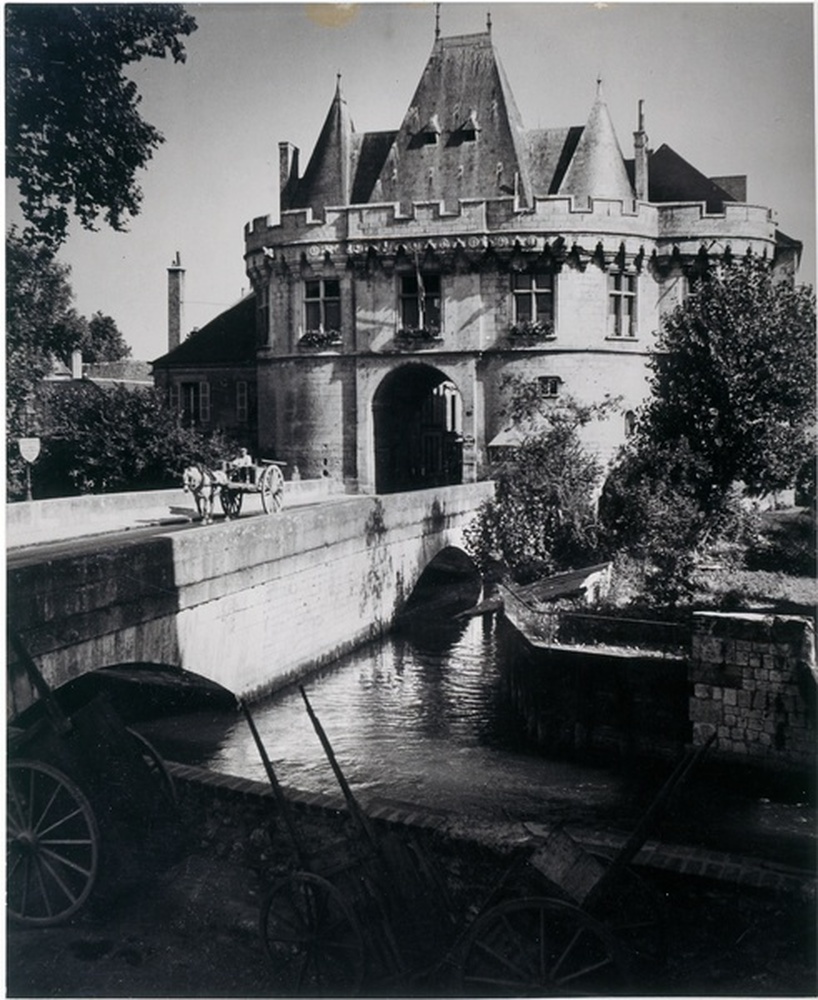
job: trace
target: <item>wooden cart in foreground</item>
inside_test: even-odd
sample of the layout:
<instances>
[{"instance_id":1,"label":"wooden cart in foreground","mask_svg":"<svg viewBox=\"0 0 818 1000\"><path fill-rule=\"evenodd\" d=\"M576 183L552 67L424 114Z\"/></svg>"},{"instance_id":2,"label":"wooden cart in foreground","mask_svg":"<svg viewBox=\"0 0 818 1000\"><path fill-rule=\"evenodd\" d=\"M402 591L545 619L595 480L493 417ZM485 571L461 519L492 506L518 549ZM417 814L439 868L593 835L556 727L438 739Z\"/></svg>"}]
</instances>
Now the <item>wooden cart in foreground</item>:
<instances>
[{"instance_id":1,"label":"wooden cart in foreground","mask_svg":"<svg viewBox=\"0 0 818 1000\"><path fill-rule=\"evenodd\" d=\"M279 512L283 504L284 481L281 469L286 463L266 459L262 459L260 464L236 468L228 466L223 469L228 481L221 486L219 497L223 512L227 518L239 517L245 495L258 494L261 499L262 507L265 513L270 514Z\"/></svg>"},{"instance_id":2,"label":"wooden cart in foreground","mask_svg":"<svg viewBox=\"0 0 818 1000\"><path fill-rule=\"evenodd\" d=\"M6 883L7 911L12 921L23 926L52 926L71 918L85 905L100 882L112 876L119 885L132 879L136 881L178 859L172 856L180 843L175 818L175 795L172 780L159 754L141 735L126 727L104 698L97 697L70 714L65 713L17 635L8 636L15 656L22 663L40 700L20 718L9 721L7 736L7 838Z\"/></svg>"},{"instance_id":3,"label":"wooden cart in foreground","mask_svg":"<svg viewBox=\"0 0 818 1000\"><path fill-rule=\"evenodd\" d=\"M381 995L408 988L465 995L528 996L631 993L632 975L639 966L660 966L664 956L664 929L659 898L628 866L643 845L656 814L706 750L706 746L684 756L622 849L610 860L587 853L561 828L543 828L543 838L520 852L480 902L455 908L444 881L419 841L407 832L380 832L359 807L303 688L305 706L342 791L358 836L317 854L309 853L246 705L242 706L295 851L298 868L274 884L261 905L260 932L271 963L272 988L279 995L355 995L363 988Z\"/></svg>"}]
</instances>

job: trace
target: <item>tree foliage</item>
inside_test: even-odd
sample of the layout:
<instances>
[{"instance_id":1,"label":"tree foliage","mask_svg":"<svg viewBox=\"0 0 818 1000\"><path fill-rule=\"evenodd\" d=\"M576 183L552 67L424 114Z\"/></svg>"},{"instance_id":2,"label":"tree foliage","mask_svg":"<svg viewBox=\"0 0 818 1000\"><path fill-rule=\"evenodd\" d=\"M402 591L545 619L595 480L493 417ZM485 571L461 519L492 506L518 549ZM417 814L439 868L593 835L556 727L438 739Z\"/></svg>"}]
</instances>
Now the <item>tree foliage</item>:
<instances>
[{"instance_id":1,"label":"tree foliage","mask_svg":"<svg viewBox=\"0 0 818 1000\"><path fill-rule=\"evenodd\" d=\"M6 397L8 434L17 436L35 433L38 429L31 424L33 417L30 404L34 387L51 371L55 357L67 362L86 331L86 324L72 306L73 294L68 280L69 268L55 260L50 252L41 246L28 246L13 229L6 239Z\"/></svg>"},{"instance_id":2,"label":"tree foliage","mask_svg":"<svg viewBox=\"0 0 818 1000\"><path fill-rule=\"evenodd\" d=\"M665 321L652 364L651 397L640 412L635 432L606 480L599 504L600 522L610 552L626 551L644 562L648 595L661 602L677 603L692 591L691 579L698 555L714 540L750 542L756 521L741 504L736 485L741 481L752 496L793 485L798 470L814 451L810 440L815 414L815 307L813 291L776 282L767 262L749 256L721 270L707 272L698 280L686 302Z\"/></svg>"},{"instance_id":3,"label":"tree foliage","mask_svg":"<svg viewBox=\"0 0 818 1000\"><path fill-rule=\"evenodd\" d=\"M113 362L129 357L131 353L131 348L125 341L113 318L97 311L88 322L86 335L79 344L79 348L82 352L83 360L91 363L100 362Z\"/></svg>"},{"instance_id":4,"label":"tree foliage","mask_svg":"<svg viewBox=\"0 0 818 1000\"><path fill-rule=\"evenodd\" d=\"M512 401L507 412L523 435L518 447L508 449L491 471L496 483L495 498L483 503L473 523L465 529L468 551L483 570L499 559L520 582L588 561L596 553L597 539L594 495L602 470L597 460L583 449L578 429L606 412L615 402L583 407L570 398L559 402L544 399L539 383L512 379Z\"/></svg>"},{"instance_id":5,"label":"tree foliage","mask_svg":"<svg viewBox=\"0 0 818 1000\"><path fill-rule=\"evenodd\" d=\"M143 195L135 177L164 139L159 130L143 120L138 110L141 99L136 84L125 75L123 68L146 57L186 59L181 38L196 30L195 20L178 4L17 4L6 6L6 173L18 183L28 238L56 248L66 239L70 205L84 228L95 229L99 216L116 231L124 230L128 217L138 213Z\"/></svg>"},{"instance_id":6,"label":"tree foliage","mask_svg":"<svg viewBox=\"0 0 818 1000\"><path fill-rule=\"evenodd\" d=\"M765 260L749 256L730 266L704 273L685 302L665 321L652 362L652 397L640 421L640 435L646 446L684 442L699 465L698 495L703 507L719 499L735 480L743 481L752 496L791 486L799 467L812 452L809 438L815 416L815 298L811 288L797 288L777 281Z\"/></svg>"},{"instance_id":7,"label":"tree foliage","mask_svg":"<svg viewBox=\"0 0 818 1000\"><path fill-rule=\"evenodd\" d=\"M59 431L44 441L43 453L34 468L37 495L60 495L67 492L94 493L153 488L180 483L183 467L194 460L214 465L233 449L221 433L206 435L197 429L183 426L180 413L167 405L160 391L153 389L130 389L120 385L103 388L93 383L73 383L53 388L49 401L50 424Z\"/></svg>"}]
</instances>

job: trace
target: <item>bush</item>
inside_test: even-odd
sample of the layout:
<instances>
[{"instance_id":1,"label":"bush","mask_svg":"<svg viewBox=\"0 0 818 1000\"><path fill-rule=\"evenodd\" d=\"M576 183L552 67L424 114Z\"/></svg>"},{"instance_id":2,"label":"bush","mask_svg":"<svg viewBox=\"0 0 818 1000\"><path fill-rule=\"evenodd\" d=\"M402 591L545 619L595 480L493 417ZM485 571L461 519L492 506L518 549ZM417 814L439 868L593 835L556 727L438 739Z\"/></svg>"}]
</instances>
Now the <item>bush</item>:
<instances>
[{"instance_id":1,"label":"bush","mask_svg":"<svg viewBox=\"0 0 818 1000\"><path fill-rule=\"evenodd\" d=\"M482 504L474 520L465 530L467 550L481 571L502 562L518 582L528 582L556 571L592 561L597 555L598 537L593 493L600 476L600 468L596 460L584 451L578 436L578 427L590 418L591 410L580 408L567 399L558 407L541 414L540 430L531 430L518 447L509 449L492 471L496 484L495 498ZM529 387L517 388L517 400L529 407L540 399L528 397Z\"/></svg>"},{"instance_id":2,"label":"bush","mask_svg":"<svg viewBox=\"0 0 818 1000\"><path fill-rule=\"evenodd\" d=\"M53 393L49 401L49 424L60 432L43 436L41 455L32 470L35 498L167 487L179 483L184 467L194 461L216 466L234 448L223 433L217 431L210 434L183 425L181 415L167 406L157 390L132 390L119 386L103 389L88 382ZM23 464L18 460L9 465L8 495L12 499L22 499L24 494Z\"/></svg>"},{"instance_id":3,"label":"bush","mask_svg":"<svg viewBox=\"0 0 818 1000\"><path fill-rule=\"evenodd\" d=\"M810 511L792 511L779 514L769 514L764 521L764 529L760 531L746 552L745 563L748 569L782 573L794 576L816 576L816 526L814 513Z\"/></svg>"}]
</instances>

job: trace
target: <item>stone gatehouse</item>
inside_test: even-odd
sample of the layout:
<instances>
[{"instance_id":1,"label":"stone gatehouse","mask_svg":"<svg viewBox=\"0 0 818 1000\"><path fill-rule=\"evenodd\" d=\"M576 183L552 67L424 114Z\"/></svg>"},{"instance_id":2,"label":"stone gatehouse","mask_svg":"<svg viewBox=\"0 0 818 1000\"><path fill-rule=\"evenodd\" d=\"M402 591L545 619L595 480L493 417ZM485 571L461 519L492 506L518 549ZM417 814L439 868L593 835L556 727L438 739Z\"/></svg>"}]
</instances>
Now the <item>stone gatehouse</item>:
<instances>
[{"instance_id":1,"label":"stone gatehouse","mask_svg":"<svg viewBox=\"0 0 818 1000\"><path fill-rule=\"evenodd\" d=\"M233 424L260 454L279 457L306 477L330 476L364 492L383 492L476 480L486 467L493 447L513 443L515 429L508 424L509 378L538 379L548 406L570 396L586 404L617 397L619 409L585 429L586 443L604 462L623 442L647 390L647 364L662 317L684 299L689 282L702 268L720 266L748 252L767 256L786 278L794 274L801 245L778 231L771 208L746 203L746 177L707 178L667 145L649 148L642 103L635 110L631 156L623 155L599 82L585 124L559 128L525 129L488 28L484 33L436 39L404 119L394 131L357 132L339 80L324 123L303 173L298 148L280 142L280 217L257 217L245 228L245 258L256 316L245 300L155 363L156 381L200 423L231 422L231 406L242 411ZM233 349L238 336L210 329L235 311L254 324L254 345L239 372ZM197 368L196 338L204 354Z\"/></svg>"}]
</instances>

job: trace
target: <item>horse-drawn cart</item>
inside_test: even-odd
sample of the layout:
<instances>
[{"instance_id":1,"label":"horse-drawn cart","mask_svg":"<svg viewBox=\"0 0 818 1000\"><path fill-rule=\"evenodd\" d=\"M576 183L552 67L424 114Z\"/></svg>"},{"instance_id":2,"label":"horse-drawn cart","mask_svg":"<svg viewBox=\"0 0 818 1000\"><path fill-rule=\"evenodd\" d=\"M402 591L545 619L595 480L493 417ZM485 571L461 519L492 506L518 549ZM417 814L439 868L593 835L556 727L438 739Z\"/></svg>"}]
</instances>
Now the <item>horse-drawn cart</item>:
<instances>
[{"instance_id":1,"label":"horse-drawn cart","mask_svg":"<svg viewBox=\"0 0 818 1000\"><path fill-rule=\"evenodd\" d=\"M260 933L271 963L271 985L276 995L353 995L362 989L383 996L412 987L424 995L441 989L467 996L611 995L632 993L634 971L656 970L664 958L664 930L661 899L628 866L645 841L655 815L707 748L686 753L618 855L608 859L589 854L559 827L545 828L517 855L481 899L455 905L442 874L437 871L422 843L408 831L382 833L360 808L340 768L326 735L301 687L307 711L344 796L357 836L318 853L310 851L298 828L247 706L242 705L273 790L276 805L294 847L298 866L273 884L261 906Z\"/></svg>"},{"instance_id":2,"label":"horse-drawn cart","mask_svg":"<svg viewBox=\"0 0 818 1000\"><path fill-rule=\"evenodd\" d=\"M226 483L222 484L220 491L220 502L226 518L234 518L240 514L244 497L248 494L260 494L263 511L269 514L276 513L281 510L283 502L284 481L281 469L283 463L272 460L262 460L261 464L235 468L228 467L225 471Z\"/></svg>"},{"instance_id":3,"label":"horse-drawn cart","mask_svg":"<svg viewBox=\"0 0 818 1000\"><path fill-rule=\"evenodd\" d=\"M263 458L259 464L249 464L238 467L233 463L224 462L221 469L213 470L198 462L188 466L183 471L183 490L193 496L200 519L205 525L212 522L214 504L217 496L227 519L236 518L240 514L245 494L256 494L260 496L264 512L270 514L279 512L283 504L284 481L281 468L285 463Z\"/></svg>"}]
</instances>

